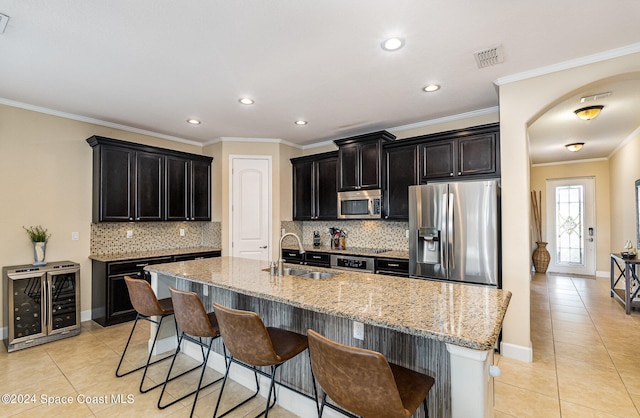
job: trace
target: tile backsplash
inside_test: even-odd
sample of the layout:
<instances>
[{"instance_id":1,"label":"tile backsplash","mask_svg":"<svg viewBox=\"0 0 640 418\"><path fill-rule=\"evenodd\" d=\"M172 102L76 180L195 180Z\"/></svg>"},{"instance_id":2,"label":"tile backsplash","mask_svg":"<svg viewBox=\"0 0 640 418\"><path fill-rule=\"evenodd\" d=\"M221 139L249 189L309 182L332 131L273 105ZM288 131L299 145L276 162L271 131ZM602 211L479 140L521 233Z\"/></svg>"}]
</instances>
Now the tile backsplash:
<instances>
[{"instance_id":1,"label":"tile backsplash","mask_svg":"<svg viewBox=\"0 0 640 418\"><path fill-rule=\"evenodd\" d=\"M344 230L347 234L346 243L346 247L373 248L381 248L404 251L408 250L408 239L405 234L408 228L408 222L394 222L374 220L348 220L346 221L285 221L281 222L281 228L283 228L288 232L293 232L300 236L304 244L311 245L313 242L313 231L319 231L321 239L321 246L330 246L330 237L327 230L332 227Z\"/></svg>"},{"instance_id":2,"label":"tile backsplash","mask_svg":"<svg viewBox=\"0 0 640 418\"><path fill-rule=\"evenodd\" d=\"M221 247L221 222L164 222L104 223L92 223L91 228L91 254L103 255L158 250L179 248L206 247ZM127 231L132 231L132 237L127 239ZM180 229L184 229L184 236L180 236Z\"/></svg>"}]
</instances>

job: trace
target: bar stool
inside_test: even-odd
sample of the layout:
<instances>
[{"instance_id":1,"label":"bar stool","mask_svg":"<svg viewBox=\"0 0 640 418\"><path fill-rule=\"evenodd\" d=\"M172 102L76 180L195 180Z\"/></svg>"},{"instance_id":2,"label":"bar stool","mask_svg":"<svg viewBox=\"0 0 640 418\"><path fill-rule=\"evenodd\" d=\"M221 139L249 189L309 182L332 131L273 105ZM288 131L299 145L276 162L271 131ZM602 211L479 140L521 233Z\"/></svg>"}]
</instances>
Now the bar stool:
<instances>
[{"instance_id":1,"label":"bar stool","mask_svg":"<svg viewBox=\"0 0 640 418\"><path fill-rule=\"evenodd\" d=\"M123 377L139 370L144 369L139 389L141 393L145 393L161 385L160 383L144 390L143 386L148 368L151 365L170 358L173 355L169 355L151 362L151 358L156 344L160 328L162 323L165 318L174 314L174 311L171 299L167 298L158 300L153 290L150 285L146 280L133 278L129 276L125 276L125 282L127 286L131 302L137 313L136 318L125 347L116 370L116 377ZM139 319L142 319L157 325L151 349L147 358L146 364L121 374L120 370ZM160 316L158 322L151 317ZM176 337L177 335L177 324L176 326Z\"/></svg>"},{"instance_id":2,"label":"bar stool","mask_svg":"<svg viewBox=\"0 0 640 418\"><path fill-rule=\"evenodd\" d=\"M176 321L182 331L178 341L178 346L175 352L157 404L159 409L163 409L195 394L190 416L192 418L200 391L220 381L221 377L202 387L203 378L207 367L207 363L213 342L220 337L220 333L215 313L207 313L198 295L193 292L179 290L171 286L169 288L174 307ZM183 340L187 340L200 346L203 358L202 364L180 375L196 369L201 366L201 371L197 388L193 391L164 405L161 404L168 382L174 379L170 377ZM208 344L202 340L209 338Z\"/></svg>"},{"instance_id":3,"label":"bar stool","mask_svg":"<svg viewBox=\"0 0 640 418\"><path fill-rule=\"evenodd\" d=\"M214 303L214 310L217 316L221 334L225 345L230 354L229 360L214 413L214 418L223 417L255 397L259 392L259 383L256 373L256 382L257 388L254 394L219 416L217 414L231 366L234 362L254 369L259 366L269 366L271 370L269 392L267 398L267 405L262 414L267 418L269 410L276 404L276 395L274 390L276 369L282 364L307 349L308 345L307 337L297 333L279 328L266 327L258 314L254 312L232 309ZM273 392L273 403L271 403L271 396Z\"/></svg>"},{"instance_id":4,"label":"bar stool","mask_svg":"<svg viewBox=\"0 0 640 418\"><path fill-rule=\"evenodd\" d=\"M374 351L344 345L333 341L312 330L308 330L309 351L314 374L324 391L319 412L321 418L327 395L341 407L365 418L407 418L414 414L422 402L427 418L428 414L426 396L435 382L432 377L389 363L381 353Z\"/></svg>"}]
</instances>

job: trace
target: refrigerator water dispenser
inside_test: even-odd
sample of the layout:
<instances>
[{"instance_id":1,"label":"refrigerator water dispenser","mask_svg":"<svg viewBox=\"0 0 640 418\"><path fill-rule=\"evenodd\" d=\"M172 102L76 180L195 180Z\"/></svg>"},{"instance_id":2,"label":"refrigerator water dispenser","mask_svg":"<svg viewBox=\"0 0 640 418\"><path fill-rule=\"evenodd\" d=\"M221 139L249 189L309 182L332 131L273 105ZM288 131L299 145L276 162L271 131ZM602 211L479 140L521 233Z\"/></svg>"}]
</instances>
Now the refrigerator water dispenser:
<instances>
[{"instance_id":1,"label":"refrigerator water dispenser","mask_svg":"<svg viewBox=\"0 0 640 418\"><path fill-rule=\"evenodd\" d=\"M418 233L418 263L435 264L440 264L440 231L436 228L419 228Z\"/></svg>"}]
</instances>

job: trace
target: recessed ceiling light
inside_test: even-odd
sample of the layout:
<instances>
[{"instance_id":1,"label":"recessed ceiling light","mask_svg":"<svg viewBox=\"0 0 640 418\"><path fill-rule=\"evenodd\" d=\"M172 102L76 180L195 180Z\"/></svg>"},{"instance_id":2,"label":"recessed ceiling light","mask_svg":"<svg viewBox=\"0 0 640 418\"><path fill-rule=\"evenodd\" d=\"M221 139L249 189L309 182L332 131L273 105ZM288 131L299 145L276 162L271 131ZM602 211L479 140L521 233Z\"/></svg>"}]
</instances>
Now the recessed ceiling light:
<instances>
[{"instance_id":1,"label":"recessed ceiling light","mask_svg":"<svg viewBox=\"0 0 640 418\"><path fill-rule=\"evenodd\" d=\"M254 104L254 100L250 98L242 98L238 100L240 103L246 105L250 105Z\"/></svg>"},{"instance_id":2,"label":"recessed ceiling light","mask_svg":"<svg viewBox=\"0 0 640 418\"><path fill-rule=\"evenodd\" d=\"M383 41L381 45L382 49L386 50L387 51L395 51L400 49L404 46L405 42L406 41L402 38L398 37L392 37Z\"/></svg>"},{"instance_id":3,"label":"recessed ceiling light","mask_svg":"<svg viewBox=\"0 0 640 418\"><path fill-rule=\"evenodd\" d=\"M432 92L436 91L440 89L440 85L434 84L429 84L422 89L426 92Z\"/></svg>"},{"instance_id":4,"label":"recessed ceiling light","mask_svg":"<svg viewBox=\"0 0 640 418\"><path fill-rule=\"evenodd\" d=\"M196 119L188 119L187 121L188 123L193 125L197 125L201 124L201 121L200 121Z\"/></svg>"},{"instance_id":5,"label":"recessed ceiling light","mask_svg":"<svg viewBox=\"0 0 640 418\"><path fill-rule=\"evenodd\" d=\"M304 120L296 120L294 123L297 125L306 125L308 122Z\"/></svg>"}]
</instances>

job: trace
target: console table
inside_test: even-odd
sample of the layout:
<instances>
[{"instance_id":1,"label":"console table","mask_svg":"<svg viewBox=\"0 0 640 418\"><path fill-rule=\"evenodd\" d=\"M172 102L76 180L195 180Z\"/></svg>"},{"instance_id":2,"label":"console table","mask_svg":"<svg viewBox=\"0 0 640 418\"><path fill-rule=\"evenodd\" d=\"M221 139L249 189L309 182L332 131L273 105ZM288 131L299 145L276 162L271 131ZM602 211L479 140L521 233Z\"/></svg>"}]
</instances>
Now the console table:
<instances>
[{"instance_id":1,"label":"console table","mask_svg":"<svg viewBox=\"0 0 640 418\"><path fill-rule=\"evenodd\" d=\"M640 260L638 257L632 258L623 258L621 254L613 252L610 256L610 296L619 299L624 306L626 314L630 314L631 307L640 307L640 300L636 300L640 289L640 281L637 275L636 266L640 264ZM624 279L624 288L615 288L622 279Z\"/></svg>"}]
</instances>

